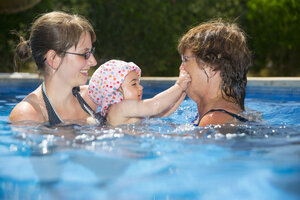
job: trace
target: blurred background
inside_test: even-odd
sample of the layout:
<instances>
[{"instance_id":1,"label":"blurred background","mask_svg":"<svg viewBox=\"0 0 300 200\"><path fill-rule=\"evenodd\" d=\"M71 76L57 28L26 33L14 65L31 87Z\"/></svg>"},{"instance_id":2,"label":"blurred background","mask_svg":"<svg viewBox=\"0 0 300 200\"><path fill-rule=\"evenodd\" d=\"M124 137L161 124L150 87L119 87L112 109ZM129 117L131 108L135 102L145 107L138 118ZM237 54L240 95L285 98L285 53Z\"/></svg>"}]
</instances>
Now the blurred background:
<instances>
[{"instance_id":1,"label":"blurred background","mask_svg":"<svg viewBox=\"0 0 300 200\"><path fill-rule=\"evenodd\" d=\"M223 18L228 21L237 23L247 34L248 44L253 56L253 64L249 72L249 76L300 76L300 15L300 0L294 0L0 0L0 64L0 72L37 72L36 67L32 60L14 65L14 54L15 48L19 41L16 32L28 39L32 22L42 13L58 10L70 13L83 15L91 22L97 35L95 56L99 65L110 59L120 59L134 62L142 68L142 76L177 76L181 60L177 50L178 39L192 27L211 19ZM91 76L96 67L89 71Z\"/></svg>"}]
</instances>

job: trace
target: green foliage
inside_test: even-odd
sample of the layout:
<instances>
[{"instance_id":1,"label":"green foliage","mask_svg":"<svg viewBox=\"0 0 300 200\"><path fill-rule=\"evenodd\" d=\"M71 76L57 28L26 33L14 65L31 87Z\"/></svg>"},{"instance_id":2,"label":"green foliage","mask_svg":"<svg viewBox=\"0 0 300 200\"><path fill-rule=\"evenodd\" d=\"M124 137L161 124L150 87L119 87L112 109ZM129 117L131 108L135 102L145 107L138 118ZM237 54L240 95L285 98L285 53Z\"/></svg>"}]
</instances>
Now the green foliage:
<instances>
[{"instance_id":1,"label":"green foliage","mask_svg":"<svg viewBox=\"0 0 300 200\"><path fill-rule=\"evenodd\" d=\"M247 33L251 35L250 42L251 47L254 53L255 60L253 68L253 72L257 73L264 76L300 76L299 66L300 40L300 17L300 1L294 0L249 0L247 4L248 8L248 16Z\"/></svg>"},{"instance_id":2,"label":"green foliage","mask_svg":"<svg viewBox=\"0 0 300 200\"><path fill-rule=\"evenodd\" d=\"M16 71L13 60L15 47L19 41L15 35L11 34L11 30L15 30L21 35L28 39L30 26L36 17L43 13L55 10L61 10L85 16L93 25L97 34L96 49L96 58L99 65L110 59L120 59L134 62L142 68L142 76L177 76L181 61L176 48L180 37L192 27L210 19L221 18L238 23L246 32L249 37L249 45L254 54L254 65L251 71L251 75L272 75L277 76L282 75L291 76L300 75L296 65L299 61L299 49L300 45L299 30L299 1L293 0L205 0L127 0L43 0L32 9L15 14L0 14L1 31L0 32L1 72L11 72ZM20 71L35 71L33 62L27 62L21 66Z\"/></svg>"}]
</instances>

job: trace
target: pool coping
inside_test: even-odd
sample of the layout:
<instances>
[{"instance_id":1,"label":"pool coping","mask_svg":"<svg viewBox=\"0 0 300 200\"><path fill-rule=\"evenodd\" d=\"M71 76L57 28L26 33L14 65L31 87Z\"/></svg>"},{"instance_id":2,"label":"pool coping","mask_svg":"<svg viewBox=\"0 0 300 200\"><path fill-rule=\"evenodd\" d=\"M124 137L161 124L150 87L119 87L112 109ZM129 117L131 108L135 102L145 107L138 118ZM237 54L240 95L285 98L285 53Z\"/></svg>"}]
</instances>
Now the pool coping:
<instances>
[{"instance_id":1,"label":"pool coping","mask_svg":"<svg viewBox=\"0 0 300 200\"><path fill-rule=\"evenodd\" d=\"M248 81L247 85L250 86L265 86L284 87L300 87L300 77L248 77ZM0 82L17 82L26 81L24 82L33 81L37 81L41 80L41 78L38 74L30 73L0 73ZM164 82L173 82L177 80L177 77L141 77L142 81L153 82L161 81Z\"/></svg>"}]
</instances>

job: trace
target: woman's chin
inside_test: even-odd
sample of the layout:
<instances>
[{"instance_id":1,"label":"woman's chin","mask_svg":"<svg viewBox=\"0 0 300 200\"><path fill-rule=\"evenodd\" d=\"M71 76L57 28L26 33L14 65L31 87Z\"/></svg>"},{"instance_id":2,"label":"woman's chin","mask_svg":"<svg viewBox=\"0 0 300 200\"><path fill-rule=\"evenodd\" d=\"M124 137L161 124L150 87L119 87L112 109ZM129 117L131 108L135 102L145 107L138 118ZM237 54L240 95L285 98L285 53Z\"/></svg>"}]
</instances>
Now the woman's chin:
<instances>
[{"instance_id":1,"label":"woman's chin","mask_svg":"<svg viewBox=\"0 0 300 200\"><path fill-rule=\"evenodd\" d=\"M79 82L78 80L78 85L83 85L87 84L87 77L82 77L81 77Z\"/></svg>"},{"instance_id":2,"label":"woman's chin","mask_svg":"<svg viewBox=\"0 0 300 200\"><path fill-rule=\"evenodd\" d=\"M187 96L194 101L195 101L199 98L198 97L193 91L188 88L185 92L186 92Z\"/></svg>"},{"instance_id":3,"label":"woman's chin","mask_svg":"<svg viewBox=\"0 0 300 200\"><path fill-rule=\"evenodd\" d=\"M185 92L189 97L191 93L191 92L190 88L188 87L185 91Z\"/></svg>"}]
</instances>

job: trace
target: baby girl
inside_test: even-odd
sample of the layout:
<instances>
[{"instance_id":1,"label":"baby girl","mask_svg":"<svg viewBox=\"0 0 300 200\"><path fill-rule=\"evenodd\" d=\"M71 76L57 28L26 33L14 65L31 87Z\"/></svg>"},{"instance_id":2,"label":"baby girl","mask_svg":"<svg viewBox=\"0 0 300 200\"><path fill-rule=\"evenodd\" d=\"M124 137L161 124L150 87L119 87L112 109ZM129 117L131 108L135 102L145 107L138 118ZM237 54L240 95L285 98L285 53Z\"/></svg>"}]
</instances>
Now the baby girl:
<instances>
[{"instance_id":1,"label":"baby girl","mask_svg":"<svg viewBox=\"0 0 300 200\"><path fill-rule=\"evenodd\" d=\"M149 99L142 100L143 90L143 86L140 84L141 70L135 63L118 60L110 60L102 65L95 71L90 80L88 90L89 95L93 101L97 106L97 113L106 119L108 124L114 125L134 123L145 117L157 117L168 116L176 110L182 100L185 96L185 91L188 85L191 80L189 74L183 69L181 69L179 78L173 86L166 90Z\"/></svg>"}]
</instances>

